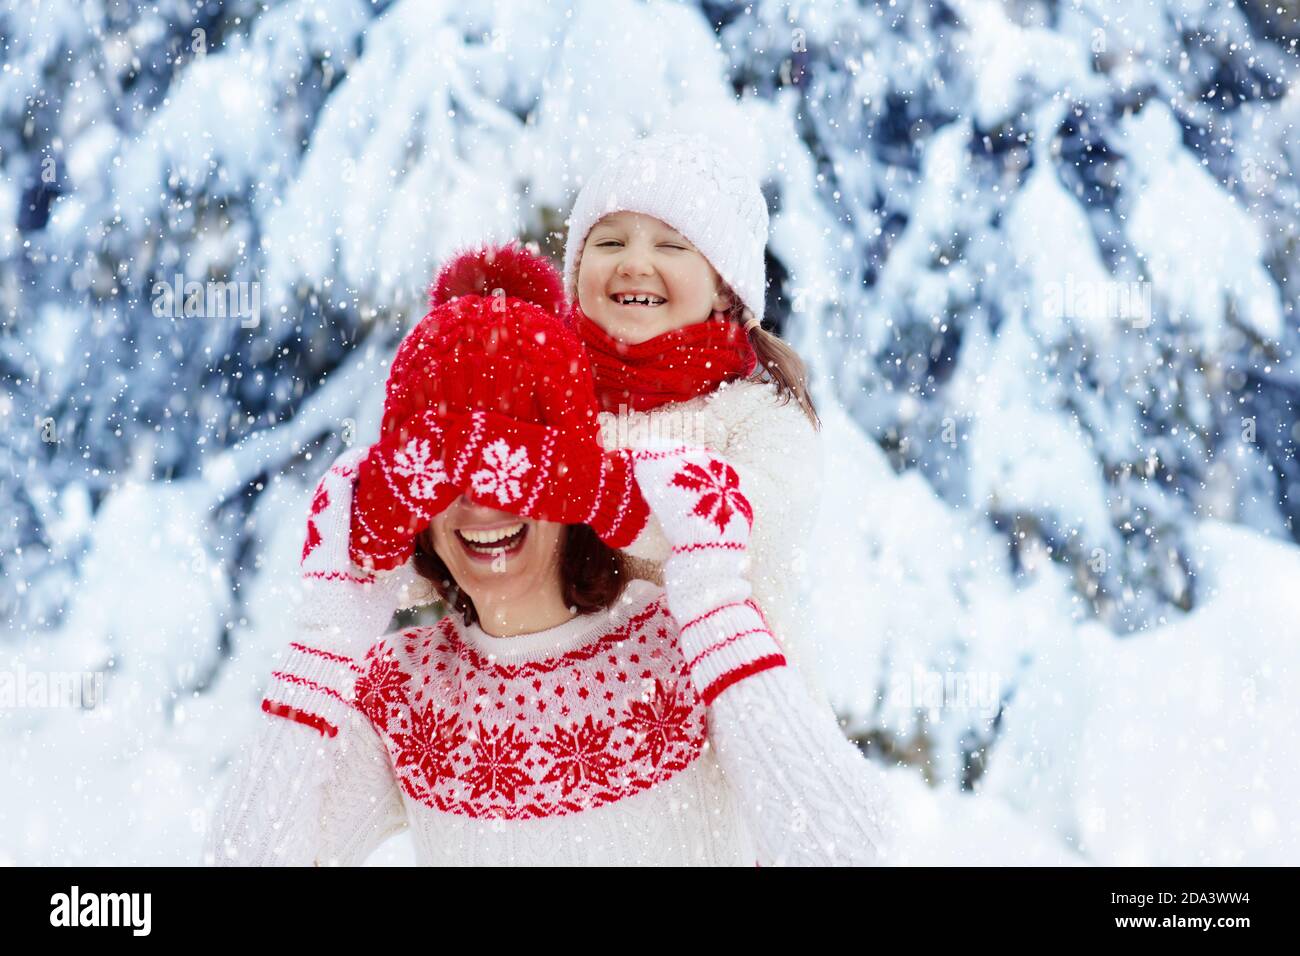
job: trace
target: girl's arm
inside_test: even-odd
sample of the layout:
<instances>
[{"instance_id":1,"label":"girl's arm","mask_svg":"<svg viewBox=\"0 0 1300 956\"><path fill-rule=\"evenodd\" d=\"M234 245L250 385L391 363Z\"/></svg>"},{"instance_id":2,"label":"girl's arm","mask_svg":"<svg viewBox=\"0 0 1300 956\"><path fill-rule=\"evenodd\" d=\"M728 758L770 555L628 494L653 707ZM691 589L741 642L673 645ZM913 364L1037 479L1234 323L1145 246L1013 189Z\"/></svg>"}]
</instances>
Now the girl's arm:
<instances>
[{"instance_id":1,"label":"girl's arm","mask_svg":"<svg viewBox=\"0 0 1300 956\"><path fill-rule=\"evenodd\" d=\"M734 469L704 449L674 449L638 453L636 469L642 491L674 546L663 572L669 609L679 624L681 645L692 681L709 709L709 737L759 844L762 864L869 865L883 863L893 824L880 774L843 735L829 710L816 706L799 676L788 666L741 572L746 559L752 509Z\"/></svg>"},{"instance_id":2,"label":"girl's arm","mask_svg":"<svg viewBox=\"0 0 1300 956\"><path fill-rule=\"evenodd\" d=\"M814 703L803 680L787 665L757 606L750 601L716 612L681 635L693 683L709 703L708 735L725 775L738 797L742 813L757 839L761 865L882 865L887 857L893 819L880 771L845 737L830 711Z\"/></svg>"},{"instance_id":3,"label":"girl's arm","mask_svg":"<svg viewBox=\"0 0 1300 956\"><path fill-rule=\"evenodd\" d=\"M264 697L258 732L239 757L204 845L204 862L210 865L256 866L277 865L359 865L383 840L407 826L400 790L385 747L364 715L351 704L358 663L342 653L327 649L329 641L305 635L287 648Z\"/></svg>"}]
</instances>

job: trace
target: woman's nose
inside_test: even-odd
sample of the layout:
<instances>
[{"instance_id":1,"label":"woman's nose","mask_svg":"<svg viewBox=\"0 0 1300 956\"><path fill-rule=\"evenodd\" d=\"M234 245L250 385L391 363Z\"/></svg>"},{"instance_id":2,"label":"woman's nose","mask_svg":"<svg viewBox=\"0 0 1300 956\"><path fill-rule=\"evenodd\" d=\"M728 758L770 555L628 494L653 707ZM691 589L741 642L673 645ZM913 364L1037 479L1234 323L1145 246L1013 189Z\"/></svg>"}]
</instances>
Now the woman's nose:
<instances>
[{"instance_id":1,"label":"woman's nose","mask_svg":"<svg viewBox=\"0 0 1300 956\"><path fill-rule=\"evenodd\" d=\"M461 514L462 519L489 521L510 517L511 514L471 500L466 494L462 493L455 503Z\"/></svg>"}]
</instances>

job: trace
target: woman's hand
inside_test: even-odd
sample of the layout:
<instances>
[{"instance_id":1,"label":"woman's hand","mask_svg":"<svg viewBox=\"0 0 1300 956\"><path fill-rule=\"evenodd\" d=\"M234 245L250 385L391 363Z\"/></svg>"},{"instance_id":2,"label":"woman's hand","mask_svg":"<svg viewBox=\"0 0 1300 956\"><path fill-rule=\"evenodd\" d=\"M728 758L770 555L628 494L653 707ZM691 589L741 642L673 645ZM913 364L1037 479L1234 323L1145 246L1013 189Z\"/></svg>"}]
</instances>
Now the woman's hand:
<instances>
[{"instance_id":1,"label":"woman's hand","mask_svg":"<svg viewBox=\"0 0 1300 956\"><path fill-rule=\"evenodd\" d=\"M357 460L357 501L353 511L350 557L357 567L372 570L394 569L410 558L413 537L462 494L475 503L542 521L589 525L607 545L617 548L630 544L645 526L649 511L633 476L631 453L625 450L608 452L601 446L597 429L562 429L530 423L487 411L441 414L429 408L390 433Z\"/></svg>"},{"instance_id":2,"label":"woman's hand","mask_svg":"<svg viewBox=\"0 0 1300 956\"><path fill-rule=\"evenodd\" d=\"M395 570L411 559L414 539L434 517L462 495L462 485L448 476L452 428L434 410L427 410L388 433L356 460L355 498L351 512L351 536L348 542L348 554L355 567L369 571Z\"/></svg>"},{"instance_id":3,"label":"woman's hand","mask_svg":"<svg viewBox=\"0 0 1300 956\"><path fill-rule=\"evenodd\" d=\"M426 591L424 583L407 563L389 571L371 571L356 566L349 555L354 489L360 466L372 449L358 448L343 453L323 475L311 499L300 565L300 594L294 617L299 629L315 631L336 648L363 649L385 629L395 611Z\"/></svg>"}]
</instances>

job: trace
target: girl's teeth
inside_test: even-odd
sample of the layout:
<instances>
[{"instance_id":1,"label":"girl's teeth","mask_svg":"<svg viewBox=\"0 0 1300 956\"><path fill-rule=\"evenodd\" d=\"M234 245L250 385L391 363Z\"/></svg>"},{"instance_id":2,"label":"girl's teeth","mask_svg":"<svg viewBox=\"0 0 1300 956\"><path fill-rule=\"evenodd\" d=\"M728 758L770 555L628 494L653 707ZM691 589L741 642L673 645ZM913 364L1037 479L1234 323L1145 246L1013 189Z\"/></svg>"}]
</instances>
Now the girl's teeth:
<instances>
[{"instance_id":1,"label":"girl's teeth","mask_svg":"<svg viewBox=\"0 0 1300 956\"><path fill-rule=\"evenodd\" d=\"M615 298L620 304L657 305L662 304L665 300L659 297L651 296L619 296Z\"/></svg>"},{"instance_id":2,"label":"girl's teeth","mask_svg":"<svg viewBox=\"0 0 1300 956\"><path fill-rule=\"evenodd\" d=\"M478 544L490 545L512 537L520 532L524 526L522 522L512 526L499 529L479 531L477 530L461 529L459 533L468 541Z\"/></svg>"}]
</instances>

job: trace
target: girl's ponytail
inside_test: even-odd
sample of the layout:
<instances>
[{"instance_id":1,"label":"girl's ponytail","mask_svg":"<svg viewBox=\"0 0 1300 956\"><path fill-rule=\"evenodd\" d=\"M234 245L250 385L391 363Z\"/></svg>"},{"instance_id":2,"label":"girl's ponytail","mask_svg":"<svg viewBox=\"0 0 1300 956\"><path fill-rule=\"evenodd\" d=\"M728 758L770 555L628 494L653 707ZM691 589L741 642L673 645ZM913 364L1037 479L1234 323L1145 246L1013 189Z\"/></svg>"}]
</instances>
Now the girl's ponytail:
<instances>
[{"instance_id":1,"label":"girl's ponytail","mask_svg":"<svg viewBox=\"0 0 1300 956\"><path fill-rule=\"evenodd\" d=\"M756 324L748 333L751 344L758 358L758 365L753 376L754 380L774 382L786 404L792 397L798 402L815 429L820 429L820 421L807 386L807 367L798 353L778 336ZM733 306L728 311L728 318L743 325L750 314L736 295L732 295Z\"/></svg>"}]
</instances>

